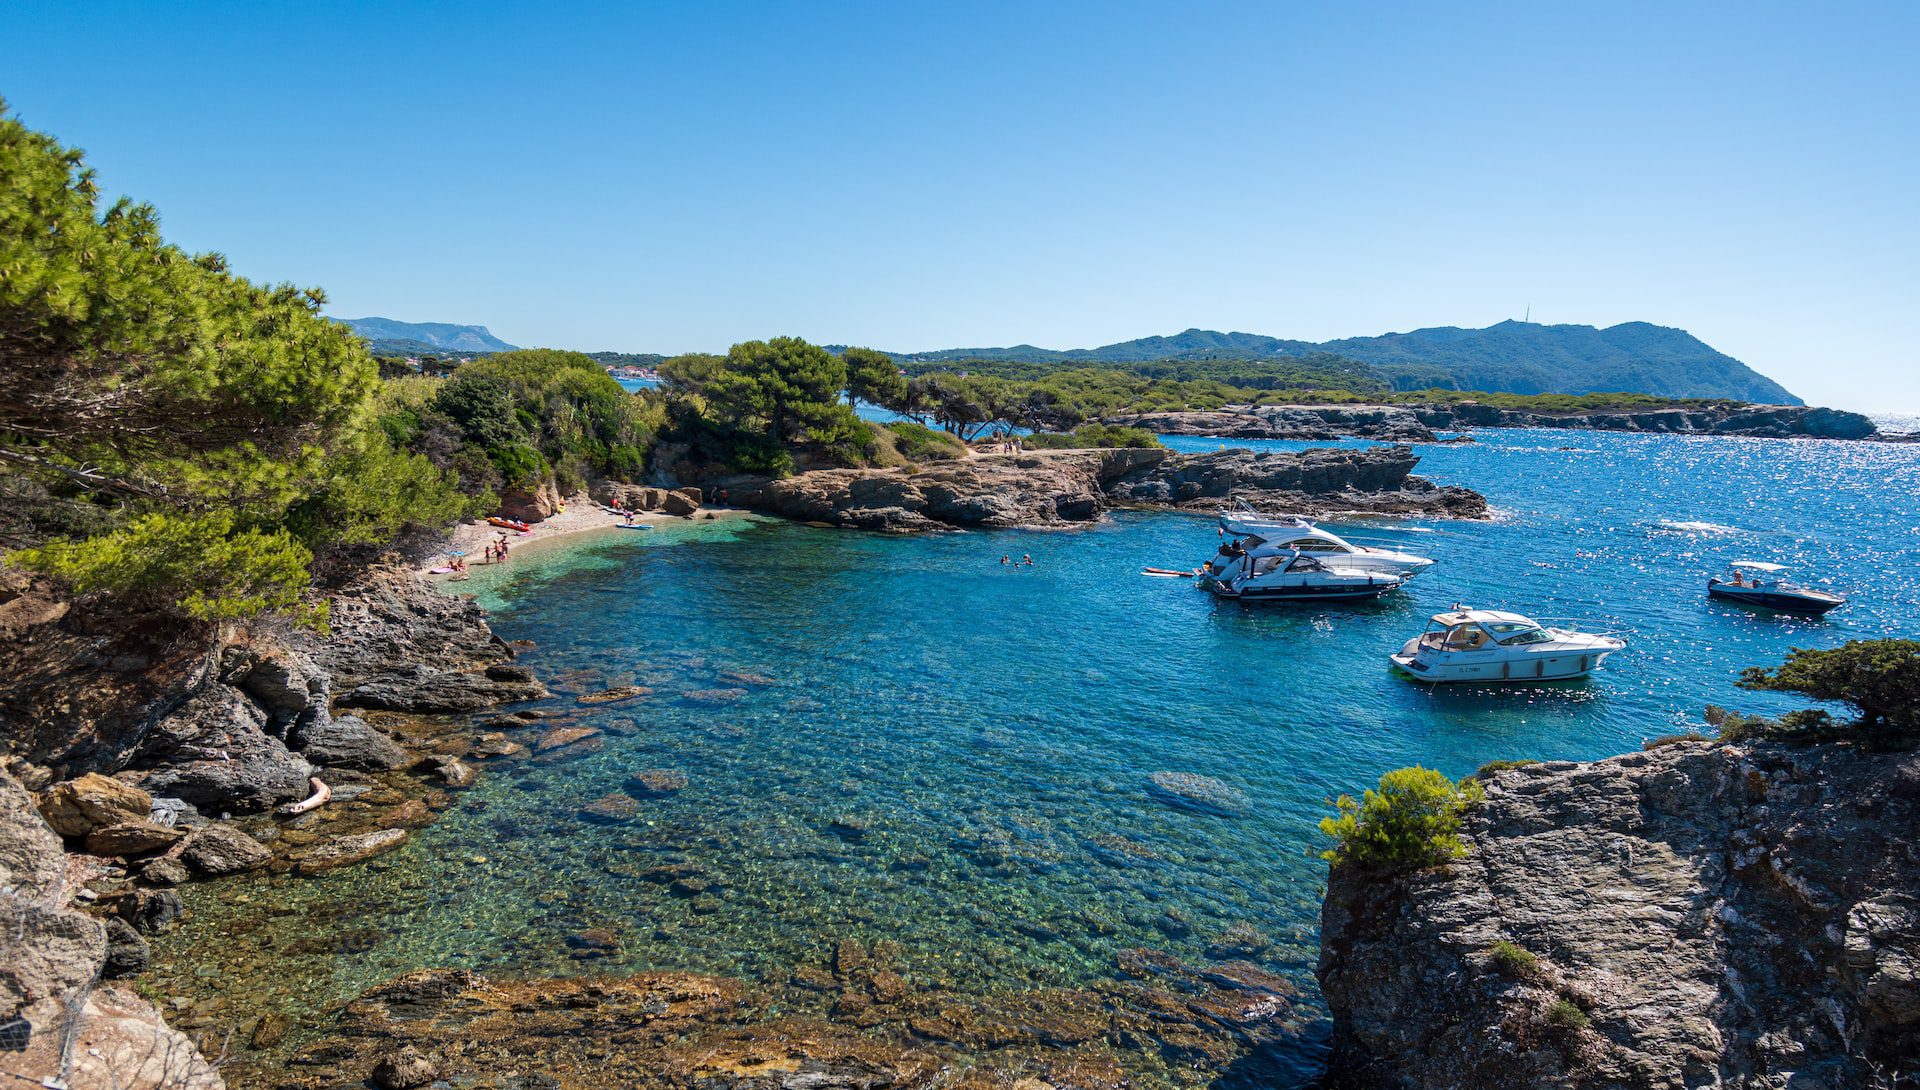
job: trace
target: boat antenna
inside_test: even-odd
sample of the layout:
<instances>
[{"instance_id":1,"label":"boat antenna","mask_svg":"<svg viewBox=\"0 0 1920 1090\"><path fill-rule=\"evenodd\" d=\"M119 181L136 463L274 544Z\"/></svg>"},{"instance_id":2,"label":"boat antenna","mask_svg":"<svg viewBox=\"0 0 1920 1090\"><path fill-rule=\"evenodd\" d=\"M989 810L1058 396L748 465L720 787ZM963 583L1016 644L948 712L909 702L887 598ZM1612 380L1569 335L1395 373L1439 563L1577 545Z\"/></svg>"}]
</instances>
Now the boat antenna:
<instances>
[{"instance_id":1,"label":"boat antenna","mask_svg":"<svg viewBox=\"0 0 1920 1090\"><path fill-rule=\"evenodd\" d=\"M1522 322L1530 322L1530 302L1526 307L1525 316Z\"/></svg>"}]
</instances>

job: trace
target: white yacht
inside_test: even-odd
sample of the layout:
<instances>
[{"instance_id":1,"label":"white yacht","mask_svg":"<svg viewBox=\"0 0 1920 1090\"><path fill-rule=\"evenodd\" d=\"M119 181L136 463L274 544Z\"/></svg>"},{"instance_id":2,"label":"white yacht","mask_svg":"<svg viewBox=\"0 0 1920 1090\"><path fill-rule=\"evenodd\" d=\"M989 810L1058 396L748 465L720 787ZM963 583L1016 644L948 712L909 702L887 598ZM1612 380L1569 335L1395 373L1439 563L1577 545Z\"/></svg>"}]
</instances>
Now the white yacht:
<instances>
[{"instance_id":1,"label":"white yacht","mask_svg":"<svg viewBox=\"0 0 1920 1090\"><path fill-rule=\"evenodd\" d=\"M1586 676L1612 653L1627 646L1618 636L1542 625L1529 617L1509 612L1469 609L1456 606L1453 611L1434 615L1428 631L1406 643L1390 661L1421 682L1488 682L1568 679Z\"/></svg>"},{"instance_id":2,"label":"white yacht","mask_svg":"<svg viewBox=\"0 0 1920 1090\"><path fill-rule=\"evenodd\" d=\"M1408 577L1394 572L1361 570L1334 566L1334 561L1298 552L1282 554L1264 553L1258 556L1244 556L1231 575L1202 574L1202 585L1218 596L1248 601L1269 600L1349 600L1379 597L1401 587Z\"/></svg>"},{"instance_id":3,"label":"white yacht","mask_svg":"<svg viewBox=\"0 0 1920 1090\"><path fill-rule=\"evenodd\" d=\"M1247 574L1254 562L1267 558L1283 558L1296 553L1324 561L1329 567L1410 578L1435 563L1428 558L1384 548L1355 544L1302 518L1269 518L1250 511L1232 513L1222 509L1218 522L1224 539L1219 551L1203 570L1203 574L1226 582Z\"/></svg>"}]
</instances>

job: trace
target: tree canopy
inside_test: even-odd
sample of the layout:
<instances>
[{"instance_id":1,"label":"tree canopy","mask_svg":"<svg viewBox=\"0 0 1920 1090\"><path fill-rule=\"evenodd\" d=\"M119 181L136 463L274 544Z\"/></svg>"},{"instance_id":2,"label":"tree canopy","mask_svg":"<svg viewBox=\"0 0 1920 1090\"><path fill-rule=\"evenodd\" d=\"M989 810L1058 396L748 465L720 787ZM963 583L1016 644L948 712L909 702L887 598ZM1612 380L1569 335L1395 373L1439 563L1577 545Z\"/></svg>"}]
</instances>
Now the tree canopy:
<instances>
[{"instance_id":1,"label":"tree canopy","mask_svg":"<svg viewBox=\"0 0 1920 1090\"><path fill-rule=\"evenodd\" d=\"M369 428L377 366L351 330L320 317L323 293L289 285L261 286L231 274L219 254L189 255L163 241L155 209L123 198L102 209L96 179L79 152L23 125L0 104L0 496L5 510L0 543L12 549L7 561L62 578L80 593L101 593L211 621L297 609L316 551L339 549L464 507L449 479L425 461L400 458L385 435Z\"/></svg>"},{"instance_id":2,"label":"tree canopy","mask_svg":"<svg viewBox=\"0 0 1920 1090\"><path fill-rule=\"evenodd\" d=\"M0 460L18 472L90 491L192 504L285 503L325 451L353 422L377 381L374 362L350 330L319 317L323 293L290 285L260 286L230 274L219 254L189 255L162 241L155 209L123 198L101 210L97 182L79 152L25 126L0 106Z\"/></svg>"},{"instance_id":3,"label":"tree canopy","mask_svg":"<svg viewBox=\"0 0 1920 1090\"><path fill-rule=\"evenodd\" d=\"M1902 744L1920 741L1920 640L1903 639L1855 640L1831 650L1794 649L1778 668L1751 667L1744 671L1739 684L1748 689L1796 693L1818 700L1843 702L1853 708L1857 717L1850 730L1877 744ZM1827 717L1802 715L1782 721L1787 727L1824 726Z\"/></svg>"}]
</instances>

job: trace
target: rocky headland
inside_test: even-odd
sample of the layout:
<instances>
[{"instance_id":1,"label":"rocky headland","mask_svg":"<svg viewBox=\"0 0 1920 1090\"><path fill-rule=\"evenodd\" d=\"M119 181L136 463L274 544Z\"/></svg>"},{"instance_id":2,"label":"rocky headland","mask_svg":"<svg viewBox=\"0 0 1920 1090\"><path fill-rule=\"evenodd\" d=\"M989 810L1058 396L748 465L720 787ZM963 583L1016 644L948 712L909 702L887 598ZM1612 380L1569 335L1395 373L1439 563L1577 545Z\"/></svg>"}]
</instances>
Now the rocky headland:
<instances>
[{"instance_id":1,"label":"rocky headland","mask_svg":"<svg viewBox=\"0 0 1920 1090\"><path fill-rule=\"evenodd\" d=\"M1256 453L1242 449L1183 455L1159 447L1035 452L881 469L819 469L778 480L733 478L724 482L733 503L796 519L839 526L894 531L964 528L1055 527L1089 523L1116 505L1211 510L1233 498L1277 511L1310 516L1405 514L1433 517L1486 517L1486 500L1468 489L1438 486L1411 473L1419 459L1408 446L1340 449Z\"/></svg>"},{"instance_id":2,"label":"rocky headland","mask_svg":"<svg viewBox=\"0 0 1920 1090\"><path fill-rule=\"evenodd\" d=\"M1866 416L1848 411L1801 406L1688 407L1596 410L1559 413L1504 409L1469 401L1449 404L1227 406L1217 411L1171 412L1124 415L1108 422L1167 434L1246 439L1324 440L1355 438L1400 442L1432 442L1439 432L1478 428L1544 428L1776 438L1887 439Z\"/></svg>"},{"instance_id":3,"label":"rocky headland","mask_svg":"<svg viewBox=\"0 0 1920 1090\"><path fill-rule=\"evenodd\" d=\"M1681 742L1591 763L1534 764L1485 776L1485 798L1466 819L1467 856L1448 867L1400 877L1367 876L1336 868L1325 901L1319 977L1336 1022L1329 1086L1386 1090L1510 1090L1556 1088L1871 1088L1904 1085L1920 1070L1920 861L1911 838L1920 825L1920 753L1869 753L1848 746Z\"/></svg>"}]
</instances>

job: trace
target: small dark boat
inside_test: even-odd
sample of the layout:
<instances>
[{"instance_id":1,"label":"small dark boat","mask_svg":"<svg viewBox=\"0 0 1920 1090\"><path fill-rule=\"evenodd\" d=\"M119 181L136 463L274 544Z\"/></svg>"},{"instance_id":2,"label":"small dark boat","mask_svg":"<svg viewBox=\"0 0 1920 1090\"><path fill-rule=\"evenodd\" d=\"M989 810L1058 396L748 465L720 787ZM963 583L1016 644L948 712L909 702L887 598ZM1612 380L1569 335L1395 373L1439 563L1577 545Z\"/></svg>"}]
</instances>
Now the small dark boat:
<instances>
[{"instance_id":1,"label":"small dark boat","mask_svg":"<svg viewBox=\"0 0 1920 1090\"><path fill-rule=\"evenodd\" d=\"M1708 584L1708 597L1776 611L1815 615L1821 615L1846 602L1846 596L1798 585L1787 580L1781 575L1786 569L1782 565L1756 561L1733 561L1729 579L1711 578Z\"/></svg>"}]
</instances>

